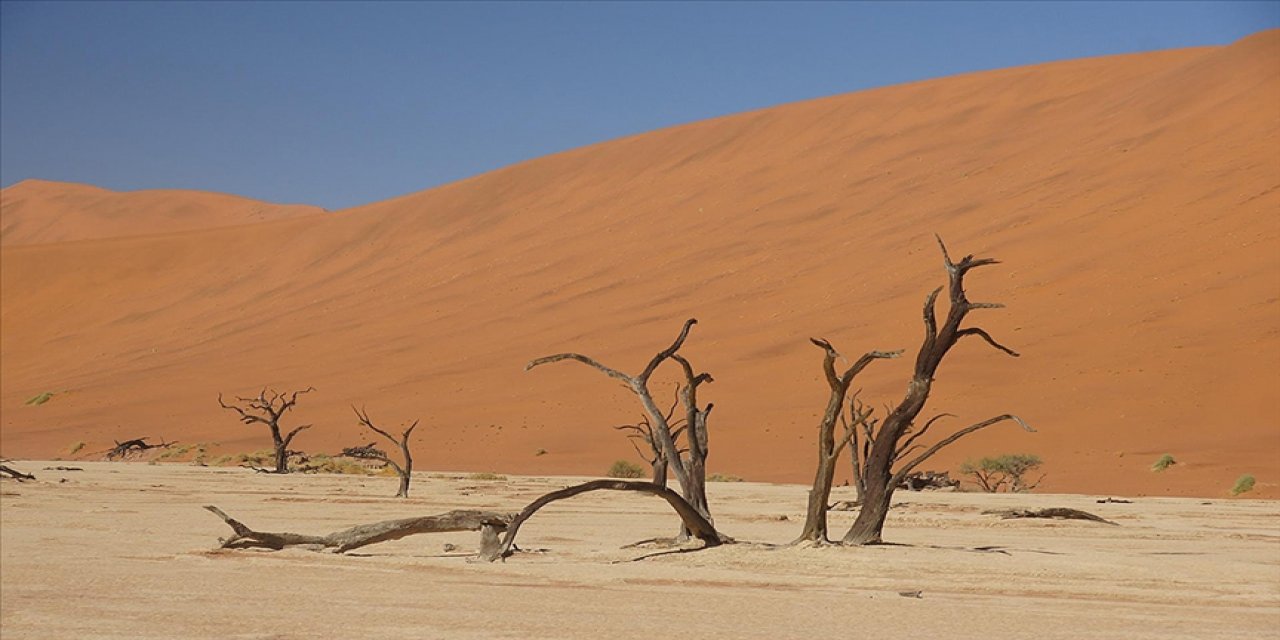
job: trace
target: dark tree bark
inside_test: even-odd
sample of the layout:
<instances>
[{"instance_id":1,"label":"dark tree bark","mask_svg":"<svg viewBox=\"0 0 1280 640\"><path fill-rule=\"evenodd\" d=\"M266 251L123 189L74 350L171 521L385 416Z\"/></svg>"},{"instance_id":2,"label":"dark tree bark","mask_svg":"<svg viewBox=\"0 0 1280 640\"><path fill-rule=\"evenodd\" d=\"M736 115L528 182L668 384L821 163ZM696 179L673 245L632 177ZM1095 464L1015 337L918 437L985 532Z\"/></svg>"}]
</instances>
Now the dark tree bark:
<instances>
[{"instance_id":1,"label":"dark tree bark","mask_svg":"<svg viewBox=\"0 0 1280 640\"><path fill-rule=\"evenodd\" d=\"M305 425L294 428L285 434L281 432L280 419L295 406L299 395L314 391L314 386L303 390L282 393L264 388L256 398L237 397L238 404L227 405L220 393L218 397L219 406L237 413L241 422L248 424L260 423L267 426L272 437L274 451L275 473L283 474L288 473L289 445L298 433L313 426Z\"/></svg>"},{"instance_id":2,"label":"dark tree bark","mask_svg":"<svg viewBox=\"0 0 1280 640\"><path fill-rule=\"evenodd\" d=\"M966 435L1006 420L1015 421L1029 431L1033 431L1023 420L1009 413L963 428L926 449L922 454L904 463L895 471L892 466L914 450L916 440L924 434L937 418L903 441L926 404L938 367L951 348L962 338L975 335L1002 352L1017 357L1017 353L999 343L983 329L960 327L970 311L1004 307L995 303L970 302L964 289L964 278L971 269L999 263L996 259L967 256L953 263L941 238L937 238L949 279L948 286L950 309L940 328L935 315L935 303L943 288L935 289L926 299L923 310L925 336L916 359L913 376L904 397L881 422L861 469L866 491L857 519L841 541L845 544L861 545L879 543L894 491L908 473L939 450Z\"/></svg>"},{"instance_id":3,"label":"dark tree bark","mask_svg":"<svg viewBox=\"0 0 1280 640\"><path fill-rule=\"evenodd\" d=\"M827 516L836 463L843 448L853 441L855 450L857 446L856 438L857 430L863 427L870 416L870 410L863 411L851 401L850 406L851 415L845 422L843 436L837 441L835 434L836 421L842 419L847 394L853 379L874 360L900 357L902 351L874 351L868 352L841 374L837 374L834 363L841 356L827 340L811 338L811 342L825 351L823 366L826 380L830 389L829 400L818 428L818 466L809 496L804 527L796 543L807 542L822 544L828 542ZM858 470L858 454L854 451L854 470ZM855 481L860 481L860 475L855 473Z\"/></svg>"},{"instance_id":4,"label":"dark tree bark","mask_svg":"<svg viewBox=\"0 0 1280 640\"><path fill-rule=\"evenodd\" d=\"M212 505L205 508L219 517L233 529L235 535L219 540L221 548L243 549L256 548L279 550L288 547L300 547L315 551L330 549L337 554L377 543L400 539L414 534L480 530L482 534L482 551L486 557L494 553L496 546L496 531L505 530L512 519L512 515L478 510L456 510L430 516L392 520L360 525L321 536L291 533L256 532Z\"/></svg>"},{"instance_id":5,"label":"dark tree bark","mask_svg":"<svg viewBox=\"0 0 1280 640\"><path fill-rule=\"evenodd\" d=\"M642 416L640 421L635 424L619 425L612 428L618 430L631 432L627 437L638 454L651 466L653 483L663 487L667 487L668 471L668 463L661 446L647 417ZM664 416L672 432L673 440L677 442L677 452L683 455L688 449L679 447L678 442L685 428L683 419L674 420L674 411L679 404L681 390L677 387L677 397ZM647 446L643 449L636 442L642 442Z\"/></svg>"},{"instance_id":6,"label":"dark tree bark","mask_svg":"<svg viewBox=\"0 0 1280 640\"><path fill-rule=\"evenodd\" d=\"M659 445L669 468L674 474L686 501L696 506L704 518L711 519L705 492L705 478L693 478L690 472L697 472L698 465L687 465L683 459L674 438L672 426L668 418L657 405L648 386L650 377L663 362L674 357L682 346L697 319L689 319L685 323L680 333L671 345L654 356L639 374L632 376L607 366L587 356L575 353L562 353L535 359L525 366L526 371L542 365L567 360L573 360L591 367L625 384L639 399L651 426L653 436ZM712 380L707 373L692 377L700 384ZM690 450L693 448L693 424L685 424L689 432ZM702 417L705 434L705 411L698 411Z\"/></svg>"},{"instance_id":7,"label":"dark tree bark","mask_svg":"<svg viewBox=\"0 0 1280 640\"><path fill-rule=\"evenodd\" d=\"M409 437L418 424L417 419L405 429L398 440L389 433L375 426L369 418L367 412L353 408L361 424L398 446L402 455L403 465L397 463L384 453L370 446L361 448L349 449L345 452L354 457L376 460L380 461L392 467L396 472L400 481L398 490L395 497L400 498L408 498L413 461L409 445Z\"/></svg>"},{"instance_id":8,"label":"dark tree bark","mask_svg":"<svg viewBox=\"0 0 1280 640\"><path fill-rule=\"evenodd\" d=\"M126 458L153 448L167 448L176 443L162 441L158 444L151 444L144 442L149 438L145 438L133 439L122 442L116 441L116 446L107 452L105 456L107 460L112 460Z\"/></svg>"},{"instance_id":9,"label":"dark tree bark","mask_svg":"<svg viewBox=\"0 0 1280 640\"><path fill-rule=\"evenodd\" d=\"M1024 518L1067 519L1093 521L1119 527L1119 524L1088 512L1070 508L1052 507L1038 510L1017 509L993 510L982 511L983 514L1000 515L1003 519Z\"/></svg>"},{"instance_id":10,"label":"dark tree bark","mask_svg":"<svg viewBox=\"0 0 1280 640\"><path fill-rule=\"evenodd\" d=\"M663 498L670 504L682 521L684 526L691 534L704 542L706 547L716 546L733 540L718 533L713 524L691 504L674 491L649 482L614 480L595 480L545 494L524 508L509 524L502 542L487 559L491 561L510 556L521 525L543 507L553 502L588 492L600 490L635 491L652 494Z\"/></svg>"},{"instance_id":11,"label":"dark tree bark","mask_svg":"<svg viewBox=\"0 0 1280 640\"><path fill-rule=\"evenodd\" d=\"M28 480L37 480L34 475L22 472L18 470L3 464L0 464L0 477L6 477L14 479L20 482Z\"/></svg>"}]
</instances>

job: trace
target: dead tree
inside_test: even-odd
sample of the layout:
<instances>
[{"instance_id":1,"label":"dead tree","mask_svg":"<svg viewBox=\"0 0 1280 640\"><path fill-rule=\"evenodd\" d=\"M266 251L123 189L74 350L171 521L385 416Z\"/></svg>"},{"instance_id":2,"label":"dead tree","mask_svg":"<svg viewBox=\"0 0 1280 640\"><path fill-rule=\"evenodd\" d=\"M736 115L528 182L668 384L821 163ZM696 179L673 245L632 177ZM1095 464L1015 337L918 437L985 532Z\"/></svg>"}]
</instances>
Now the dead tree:
<instances>
[{"instance_id":1,"label":"dead tree","mask_svg":"<svg viewBox=\"0 0 1280 640\"><path fill-rule=\"evenodd\" d=\"M638 454L651 466L653 483L663 487L667 486L668 464L661 446L647 417L642 416L640 421L635 424L619 425L612 428L616 430L632 432L626 436ZM677 387L677 397L671 406L664 415L672 432L672 438L677 444L677 453L682 455L688 450L679 446L680 437L685 430L683 419L673 420L675 410L680 401L680 391ZM645 446L644 450L637 442L643 442Z\"/></svg>"},{"instance_id":2,"label":"dead tree","mask_svg":"<svg viewBox=\"0 0 1280 640\"><path fill-rule=\"evenodd\" d=\"M652 494L663 498L670 504L682 521L684 527L695 537L704 542L704 548L716 546L733 540L718 533L710 520L676 492L649 482L614 480L595 480L548 493L526 506L508 525L501 544L494 548L493 553L483 557L491 561L510 556L521 525L543 507L553 502L588 492L600 490L635 491Z\"/></svg>"},{"instance_id":3,"label":"dead tree","mask_svg":"<svg viewBox=\"0 0 1280 640\"><path fill-rule=\"evenodd\" d=\"M943 448L963 437L992 425L1009 420L1016 422L1028 431L1035 431L1020 418L1011 414L1003 414L958 430L930 446L917 456L908 458L916 449L916 443L938 421L936 416L918 430L911 432L913 425L925 406L934 381L935 374L944 357L957 342L966 337L978 337L993 347L1011 356L1019 356L1016 352L1001 344L982 328L960 326L972 310L1002 308L1002 304L969 301L964 290L964 278L972 269L999 263L994 259L967 255L958 262L953 262L940 236L937 241L941 250L949 280L948 286L950 309L941 326L937 322L935 307L941 286L927 296L923 309L924 338L916 359L913 376L904 397L884 418L875 433L861 470L866 493L856 520L841 541L845 544L859 545L879 543L894 491L915 468Z\"/></svg>"},{"instance_id":4,"label":"dead tree","mask_svg":"<svg viewBox=\"0 0 1280 640\"><path fill-rule=\"evenodd\" d=\"M224 402L221 392L218 397L218 402L222 408L236 412L241 422L248 425L256 423L264 424L269 428L273 443L275 463L274 473L283 474L288 473L289 444L298 433L313 426L309 424L297 427L282 435L280 421L284 414L295 406L299 395L314 391L314 386L303 390L282 393L264 388L256 398L237 397L238 404L229 405Z\"/></svg>"},{"instance_id":5,"label":"dead tree","mask_svg":"<svg viewBox=\"0 0 1280 640\"><path fill-rule=\"evenodd\" d=\"M145 442L148 437L123 441L115 441L116 446L107 452L105 456L107 460L125 459L130 457L135 454L139 454L153 448L167 448L176 443L162 441L158 444L150 444Z\"/></svg>"},{"instance_id":6,"label":"dead tree","mask_svg":"<svg viewBox=\"0 0 1280 640\"><path fill-rule=\"evenodd\" d=\"M330 550L334 553L342 553L372 544L394 540L417 534L480 530L482 535L481 553L486 558L496 553L498 546L497 533L506 529L512 519L512 515L478 510L456 510L432 516L391 520L356 526L322 536L290 533L257 532L213 506L204 506L232 528L234 536L219 540L219 548L240 549L255 548L279 550L289 547L300 547L315 551Z\"/></svg>"},{"instance_id":7,"label":"dead tree","mask_svg":"<svg viewBox=\"0 0 1280 640\"><path fill-rule=\"evenodd\" d=\"M7 477L22 482L28 480L36 480L35 476L31 474L25 473L4 464L0 464L0 477Z\"/></svg>"},{"instance_id":8,"label":"dead tree","mask_svg":"<svg viewBox=\"0 0 1280 640\"><path fill-rule=\"evenodd\" d=\"M804 527L796 542L828 543L827 522L828 503L834 478L836 463L842 451L856 436L857 431L870 417L870 411L861 412L851 401L851 417L845 420L843 436L837 441L835 434L836 421L844 418L845 399L853 379L874 360L900 357L902 351L872 351L865 354L846 370L838 375L834 362L841 356L827 340L811 338L811 342L825 351L823 367L830 392L827 406L819 425L818 434L818 466L809 496ZM857 454L855 450L855 469L857 465Z\"/></svg>"},{"instance_id":9,"label":"dead tree","mask_svg":"<svg viewBox=\"0 0 1280 640\"><path fill-rule=\"evenodd\" d=\"M417 419L405 429L399 439L374 425L368 416L367 410L363 411L353 408L361 424L388 440L399 447L403 460L403 465L397 463L381 451L373 448L372 443L366 447L344 450L344 454L359 458L381 461L394 469L400 480L399 487L395 497L400 498L408 497L413 462L409 444L409 437L418 424Z\"/></svg>"},{"instance_id":10,"label":"dead tree","mask_svg":"<svg viewBox=\"0 0 1280 640\"><path fill-rule=\"evenodd\" d=\"M690 464L686 464L677 447L669 419L656 404L648 385L651 376L662 363L675 357L697 319L688 319L673 343L653 357L639 374L632 376L607 366L587 356L575 353L562 353L535 359L525 366L526 371L545 364L568 360L576 361L596 369L608 376L624 383L639 399L648 418L653 437L661 448L662 454L680 486L682 495L705 519L710 520L710 512L705 490L705 477L694 478L690 475L705 470L705 436L700 442L701 451L695 455L692 451L695 442L693 421L686 424L689 429ZM705 373L690 377L693 368L687 367L686 374L690 386L694 388L703 383L712 381L710 375ZM700 421L704 436L706 415L710 411L697 409L696 419ZM686 409L691 406L696 407L696 393L692 393L686 404ZM688 415L695 415L692 411L687 411ZM692 461L699 457L699 462Z\"/></svg>"}]
</instances>

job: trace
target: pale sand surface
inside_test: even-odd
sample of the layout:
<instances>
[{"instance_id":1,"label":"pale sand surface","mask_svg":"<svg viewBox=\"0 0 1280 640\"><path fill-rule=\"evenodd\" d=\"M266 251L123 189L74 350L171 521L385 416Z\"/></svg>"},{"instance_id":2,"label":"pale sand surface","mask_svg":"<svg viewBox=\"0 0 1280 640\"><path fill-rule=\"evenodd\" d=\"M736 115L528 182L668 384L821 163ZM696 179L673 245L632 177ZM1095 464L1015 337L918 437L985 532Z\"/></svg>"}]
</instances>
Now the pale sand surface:
<instances>
[{"instance_id":1,"label":"pale sand surface","mask_svg":"<svg viewBox=\"0 0 1280 640\"><path fill-rule=\"evenodd\" d=\"M1070 61L965 75L808 101L661 130L540 158L446 186L332 214L291 216L239 226L149 234L106 203L60 213L48 230L80 241L0 247L0 455L54 458L81 440L92 450L139 436L215 444L220 454L262 449L266 434L216 407L215 395L317 386L290 419L317 425L295 442L307 451L335 451L362 438L349 405L364 405L384 426L422 419L415 451L422 465L536 475L600 473L632 449L610 426L640 417L634 397L597 373L568 363L525 373L522 365L536 356L574 349L633 373L671 340L685 318L701 320L683 353L716 378L700 395L715 405L710 470L765 481L807 482L812 472L814 426L826 400L820 353L807 338L826 337L851 359L870 349L918 348L921 302L946 279L932 233L941 233L957 256L972 252L1005 261L971 274L970 297L1009 305L972 318L1024 357L1011 359L976 341L961 343L940 369L929 411L955 413L954 427L1013 412L1040 429L1032 436L1010 425L987 429L943 452L932 466L952 469L966 457L1023 451L1044 457L1049 491L1221 497L1243 473L1257 476L1256 497L1280 497L1280 31L1272 30L1227 46ZM871 366L857 381L872 406L900 399L910 371L911 356ZM199 217L245 221L229 204ZM1148 470L1166 452L1180 463L1162 475ZM135 212L144 222L173 212L161 206ZM45 391L57 394L39 408L22 404ZM671 378L662 372L658 394L669 398Z\"/></svg>"},{"instance_id":2,"label":"pale sand surface","mask_svg":"<svg viewBox=\"0 0 1280 640\"><path fill-rule=\"evenodd\" d=\"M473 507L516 511L535 496L581 479L517 477L504 481L471 481L462 474L419 474L409 501L393 500L395 479L348 476L270 476L239 469L91 462L80 472L42 471L53 463L22 461L17 466L37 473L38 483L4 482L0 496L0 630L5 638L281 638L344 637L499 638L652 638L680 626L691 637L736 638L840 637L1057 638L1280 638L1280 503L1254 500L1151 498L1128 504L1096 504L1092 496L900 493L886 530L887 539L906 546L800 549L747 544L628 562L651 551L619 548L640 539L671 534L677 521L660 500L601 492L554 504L532 519L521 532L521 547L546 551L518 555L503 564L476 563L441 551L447 542L472 551L477 533L425 535L369 547L347 557L309 552L210 551L230 529L199 506L213 503L259 530L325 533L359 523ZM717 482L709 487L718 526L738 540L785 544L800 529L805 486ZM1088 510L1120 523L1117 527L1088 522L996 519L983 508L1066 506ZM846 528L851 515L837 511L832 529ZM898 591L923 591L921 599L901 597ZM975 551L979 547L999 548L1008 554Z\"/></svg>"}]
</instances>

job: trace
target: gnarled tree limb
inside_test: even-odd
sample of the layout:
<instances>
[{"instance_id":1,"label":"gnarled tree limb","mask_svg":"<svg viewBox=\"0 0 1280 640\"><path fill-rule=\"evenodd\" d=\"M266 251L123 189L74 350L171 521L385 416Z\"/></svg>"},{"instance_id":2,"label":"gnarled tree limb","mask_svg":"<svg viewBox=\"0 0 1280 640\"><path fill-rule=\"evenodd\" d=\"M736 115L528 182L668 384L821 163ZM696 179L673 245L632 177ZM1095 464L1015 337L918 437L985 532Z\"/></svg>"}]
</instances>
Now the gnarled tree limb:
<instances>
[{"instance_id":1,"label":"gnarled tree limb","mask_svg":"<svg viewBox=\"0 0 1280 640\"><path fill-rule=\"evenodd\" d=\"M300 547L315 551L330 550L335 553L342 553L365 546L398 539L417 534L481 530L488 528L498 531L505 530L511 521L512 515L480 510L455 510L435 515L385 521L360 525L325 535L312 535L289 533L258 532L234 519L215 506L207 505L205 509L215 514L233 529L234 535L220 541L220 548L240 549L255 548L278 550L288 547ZM492 554L492 548L483 550Z\"/></svg>"}]
</instances>

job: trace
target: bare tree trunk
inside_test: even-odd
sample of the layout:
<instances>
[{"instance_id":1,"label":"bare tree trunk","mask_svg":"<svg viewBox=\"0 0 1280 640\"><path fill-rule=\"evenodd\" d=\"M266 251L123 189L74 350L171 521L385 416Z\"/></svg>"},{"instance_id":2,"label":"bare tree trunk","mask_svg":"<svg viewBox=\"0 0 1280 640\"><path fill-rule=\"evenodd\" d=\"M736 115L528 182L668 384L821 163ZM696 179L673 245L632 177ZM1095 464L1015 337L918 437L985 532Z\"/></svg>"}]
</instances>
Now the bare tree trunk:
<instances>
[{"instance_id":1,"label":"bare tree trunk","mask_svg":"<svg viewBox=\"0 0 1280 640\"><path fill-rule=\"evenodd\" d=\"M895 472L892 467L915 448L913 444L938 418L932 419L903 442L902 438L911 430L926 403L939 365L953 346L963 337L976 336L1002 352L1017 357L1017 353L999 343L982 328L961 328L961 324L971 310L1003 307L997 303L977 303L969 301L964 290L964 277L971 269L999 263L991 258L975 259L974 255L967 255L957 263L952 261L941 238L937 238L949 279L948 287L950 306L947 316L941 327L937 323L935 304L942 287L931 292L926 299L922 315L926 333L916 359L913 376L903 399L884 419L863 465L864 497L857 519L842 539L843 544L879 544L895 490L907 473L939 450L963 436L1004 420L1014 420L1028 430L1033 431L1021 418L1007 414L962 429L927 449L924 453L903 465Z\"/></svg>"},{"instance_id":2,"label":"bare tree trunk","mask_svg":"<svg viewBox=\"0 0 1280 640\"><path fill-rule=\"evenodd\" d=\"M526 365L526 371L542 365L567 360L576 361L596 369L608 376L625 383L639 399L651 426L653 441L657 443L670 471L674 474L683 494L705 520L710 517L705 492L705 478L695 479L691 474L705 465L705 440L703 441L704 451L699 453L703 461L694 465L686 465L675 442L669 418L656 404L648 387L649 378L664 361L674 358L686 339L691 328L697 321L692 318L686 321L680 333L670 346L653 357L640 374L632 376L607 366L587 356L576 353L562 353L535 359ZM697 436L692 431L696 426L691 422L685 426L690 430L688 440L692 451ZM698 384L712 380L710 375L704 373L692 378Z\"/></svg>"},{"instance_id":3,"label":"bare tree trunk","mask_svg":"<svg viewBox=\"0 0 1280 640\"><path fill-rule=\"evenodd\" d=\"M856 434L856 429L869 417L870 413L853 413L841 439L836 441L835 426L841 416L850 385L857 374L876 359L895 358L901 355L901 350L891 352L873 351L866 354L841 375L836 373L834 361L841 356L827 340L811 339L812 343L825 351L823 369L830 389L829 400L818 428L818 463L813 484L809 493L804 528L795 542L828 543L827 517L836 464L842 450Z\"/></svg>"},{"instance_id":4,"label":"bare tree trunk","mask_svg":"<svg viewBox=\"0 0 1280 640\"><path fill-rule=\"evenodd\" d=\"M361 424L398 446L402 455L403 465L397 463L371 446L346 450L343 452L356 457L381 461L393 468L399 477L399 487L395 497L400 498L408 498L413 462L409 442L411 434L418 424L417 420L413 421L404 431L398 440L389 433L375 426L368 416L367 410L363 411L353 408Z\"/></svg>"},{"instance_id":5,"label":"bare tree trunk","mask_svg":"<svg viewBox=\"0 0 1280 640\"><path fill-rule=\"evenodd\" d=\"M235 411L239 416L240 421L245 424L261 423L267 426L272 437L275 466L274 473L284 474L289 472L288 464L289 446L296 435L312 425L305 425L297 427L282 436L280 428L280 420L289 410L295 406L299 395L313 391L313 386L304 390L282 393L264 388L257 397L250 398L242 397L235 398L244 406L225 403L221 394L217 397L219 404L225 409Z\"/></svg>"},{"instance_id":6,"label":"bare tree trunk","mask_svg":"<svg viewBox=\"0 0 1280 640\"><path fill-rule=\"evenodd\" d=\"M670 504L692 535L703 541L707 547L716 546L733 540L718 533L711 522L676 492L649 482L640 482L617 480L595 480L545 494L524 508L508 525L501 545L485 558L491 561L510 556L521 525L547 504L588 492L600 490L635 491L652 494L663 498Z\"/></svg>"},{"instance_id":7,"label":"bare tree trunk","mask_svg":"<svg viewBox=\"0 0 1280 640\"><path fill-rule=\"evenodd\" d=\"M276 550L297 546L316 551L330 549L335 553L343 553L360 547L403 538L415 534L480 530L484 533L485 528L504 531L512 520L512 515L478 510L457 510L430 516L385 521L353 527L321 536L289 533L256 532L213 506L203 507L218 516L234 530L234 536L220 540L220 548L258 548Z\"/></svg>"}]
</instances>

